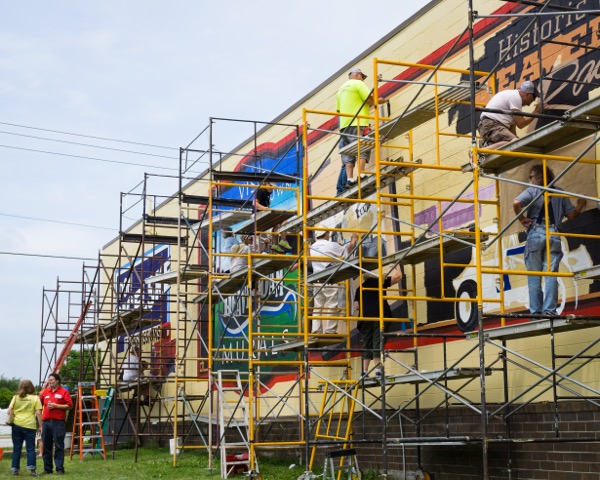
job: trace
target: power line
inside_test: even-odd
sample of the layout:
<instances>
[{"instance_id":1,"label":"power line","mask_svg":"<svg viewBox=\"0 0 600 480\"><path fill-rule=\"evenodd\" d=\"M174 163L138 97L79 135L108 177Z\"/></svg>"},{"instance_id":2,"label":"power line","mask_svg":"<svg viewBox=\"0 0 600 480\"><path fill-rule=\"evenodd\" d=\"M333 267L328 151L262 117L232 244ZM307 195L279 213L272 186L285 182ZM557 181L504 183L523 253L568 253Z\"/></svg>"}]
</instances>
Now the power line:
<instances>
[{"instance_id":1,"label":"power line","mask_svg":"<svg viewBox=\"0 0 600 480\"><path fill-rule=\"evenodd\" d=\"M55 255L43 254L25 253L17 252L8 252L0 251L0 255L19 256L45 258L60 259L85 261L88 260L93 261L97 261L97 258L78 257L68 256Z\"/></svg>"},{"instance_id":2,"label":"power line","mask_svg":"<svg viewBox=\"0 0 600 480\"><path fill-rule=\"evenodd\" d=\"M121 149L103 146L83 143L64 140L59 139L55 139L31 135L28 135L14 132L2 131L0 129L0 134L4 134L40 140L56 142L80 146L95 148L126 153L156 157L174 160L178 160L178 158L169 156L162 155L143 152L131 151L132 150Z\"/></svg>"},{"instance_id":3,"label":"power line","mask_svg":"<svg viewBox=\"0 0 600 480\"><path fill-rule=\"evenodd\" d=\"M175 147L169 147L157 145L131 141L95 136L76 133L55 130L23 125L5 122L0 122L0 125L4 125L16 127L36 130L59 134L89 138L100 140L117 142L150 147L173 150L180 150Z\"/></svg>"},{"instance_id":4,"label":"power line","mask_svg":"<svg viewBox=\"0 0 600 480\"><path fill-rule=\"evenodd\" d=\"M22 219L38 221L61 224L91 228L106 230L114 231L118 231L118 229L106 227L84 224L74 222L70 222L50 219L44 218L40 218L10 214L0 212L0 216Z\"/></svg>"},{"instance_id":5,"label":"power line","mask_svg":"<svg viewBox=\"0 0 600 480\"><path fill-rule=\"evenodd\" d=\"M18 150L61 156L97 161L101 162L134 166L164 170L175 171L179 171L179 168L174 168L159 166L130 162L111 160L85 156L55 152L13 146L0 144L0 147Z\"/></svg>"}]
</instances>

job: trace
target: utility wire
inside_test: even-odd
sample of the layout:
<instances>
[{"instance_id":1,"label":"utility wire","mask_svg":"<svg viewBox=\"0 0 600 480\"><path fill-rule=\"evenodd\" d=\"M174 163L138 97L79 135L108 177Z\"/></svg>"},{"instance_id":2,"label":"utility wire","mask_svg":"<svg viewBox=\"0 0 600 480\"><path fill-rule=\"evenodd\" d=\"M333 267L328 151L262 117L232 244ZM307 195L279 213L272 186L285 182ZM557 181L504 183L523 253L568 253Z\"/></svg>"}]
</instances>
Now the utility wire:
<instances>
[{"instance_id":1,"label":"utility wire","mask_svg":"<svg viewBox=\"0 0 600 480\"><path fill-rule=\"evenodd\" d=\"M44 218L40 218L32 217L3 213L0 212L0 216L22 219L38 221L61 224L76 226L91 228L113 231L118 231L118 229L112 228L93 225L83 224L80 223L63 221Z\"/></svg>"},{"instance_id":2,"label":"utility wire","mask_svg":"<svg viewBox=\"0 0 600 480\"><path fill-rule=\"evenodd\" d=\"M97 261L97 258L78 257L68 256L55 255L43 254L25 253L19 252L8 252L0 251L0 255L19 256L45 258L60 259L86 261L84 260Z\"/></svg>"},{"instance_id":3,"label":"utility wire","mask_svg":"<svg viewBox=\"0 0 600 480\"><path fill-rule=\"evenodd\" d=\"M36 130L67 135L100 140L116 142L150 147L166 149L171 150L180 150L175 147L169 147L139 142L107 138L108 137L102 137L75 133L35 127L5 122L0 122L0 125L4 125L16 127Z\"/></svg>"},{"instance_id":4,"label":"utility wire","mask_svg":"<svg viewBox=\"0 0 600 480\"><path fill-rule=\"evenodd\" d=\"M175 171L179 171L179 168L173 168L161 166L157 166L145 164L130 162L111 160L85 156L55 152L13 146L0 144L0 147L18 150L62 156L74 158L84 159L96 161L101 162L134 166L164 170Z\"/></svg>"},{"instance_id":5,"label":"utility wire","mask_svg":"<svg viewBox=\"0 0 600 480\"><path fill-rule=\"evenodd\" d=\"M76 142L65 140L42 137L37 136L5 131L0 130L0 134L3 134L48 141L63 143L73 145L95 148L126 153L156 157L174 160L180 160L176 157L162 155L143 152L131 151L132 150L121 149L103 146Z\"/></svg>"}]
</instances>

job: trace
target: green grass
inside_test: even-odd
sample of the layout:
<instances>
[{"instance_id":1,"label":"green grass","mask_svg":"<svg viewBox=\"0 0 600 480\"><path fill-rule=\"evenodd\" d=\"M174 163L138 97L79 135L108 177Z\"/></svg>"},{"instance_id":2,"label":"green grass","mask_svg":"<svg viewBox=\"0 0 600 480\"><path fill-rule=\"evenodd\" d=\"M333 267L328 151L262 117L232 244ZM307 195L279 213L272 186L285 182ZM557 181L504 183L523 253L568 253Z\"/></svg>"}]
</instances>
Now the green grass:
<instances>
[{"instance_id":1,"label":"green grass","mask_svg":"<svg viewBox=\"0 0 600 480\"><path fill-rule=\"evenodd\" d=\"M208 470L208 457L205 452L192 450L184 451L178 458L177 467L173 468L173 460L168 450L155 448L144 448L138 450L138 461L134 463L134 449L128 449L114 451L114 460L112 451L107 451L107 461L98 456L86 456L82 462L74 456L73 460L65 459L65 470L68 477L90 480L125 480L173 479L216 480L220 479L219 458L215 458L213 473ZM264 460L259 463L263 480L296 480L304 472L304 468L300 467L289 468L289 463L280 463L270 460ZM38 459L38 472L43 470L41 459ZM244 475L237 475L229 478L245 479ZM24 457L21 464L24 469Z\"/></svg>"}]
</instances>

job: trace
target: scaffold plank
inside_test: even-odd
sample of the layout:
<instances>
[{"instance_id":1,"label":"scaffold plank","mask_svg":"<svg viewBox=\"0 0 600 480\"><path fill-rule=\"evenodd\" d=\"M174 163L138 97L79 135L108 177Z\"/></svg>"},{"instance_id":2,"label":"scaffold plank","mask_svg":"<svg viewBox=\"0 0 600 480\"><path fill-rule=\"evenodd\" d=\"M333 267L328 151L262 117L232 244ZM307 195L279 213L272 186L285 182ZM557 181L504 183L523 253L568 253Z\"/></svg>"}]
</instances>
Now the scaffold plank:
<instances>
[{"instance_id":1,"label":"scaffold plank","mask_svg":"<svg viewBox=\"0 0 600 480\"><path fill-rule=\"evenodd\" d=\"M156 216L145 214L144 216L144 220L147 224L162 225L174 226L178 226L181 220L181 225L185 226L188 223L193 223L198 221L196 219L192 220L184 218L176 217Z\"/></svg>"},{"instance_id":2,"label":"scaffold plank","mask_svg":"<svg viewBox=\"0 0 600 480\"><path fill-rule=\"evenodd\" d=\"M394 375L385 375L385 385L388 386L398 384L412 384L433 383L437 381L445 381L466 379L479 377L481 372L480 368L474 367L463 367L461 368L454 368L446 370L426 371L422 371L418 373L414 373ZM381 385L381 379L374 377L368 377L361 380L361 384L366 388ZM485 372L486 376L491 375L492 369L486 367Z\"/></svg>"},{"instance_id":3,"label":"scaffold plank","mask_svg":"<svg viewBox=\"0 0 600 480\"><path fill-rule=\"evenodd\" d=\"M297 261L296 257L289 255L270 255L266 258L262 258L259 254L252 256L252 270L265 276L284 269L290 266ZM216 299L220 293L225 294L235 293L247 284L247 277L250 269L246 267L231 274L226 278L215 280L213 284L214 288L212 298ZM204 292L193 299L193 303L201 303L208 299L208 292Z\"/></svg>"},{"instance_id":4,"label":"scaffold plank","mask_svg":"<svg viewBox=\"0 0 600 480\"><path fill-rule=\"evenodd\" d=\"M358 268L362 268L370 271L378 268L378 262L377 258L364 258L360 259L355 257L355 258L344 260L344 264L340 259L339 263L335 263L331 266L317 273L311 275L307 278L309 283L321 283L325 282L330 283L337 283L352 278L357 277L359 273ZM387 257L382 260L383 265L390 263L385 261L391 257Z\"/></svg>"},{"instance_id":5,"label":"scaffold plank","mask_svg":"<svg viewBox=\"0 0 600 480\"><path fill-rule=\"evenodd\" d=\"M430 259L438 258L441 252L445 254L452 253L465 248L471 248L461 240L474 242L476 233L470 233L463 232L459 233L451 233L441 237L432 237L411 247L407 247L392 255L389 263L400 260L404 264L418 264ZM481 232L481 240L484 241L489 237L489 233Z\"/></svg>"},{"instance_id":6,"label":"scaffold plank","mask_svg":"<svg viewBox=\"0 0 600 480\"><path fill-rule=\"evenodd\" d=\"M122 233L121 238L122 242L127 243L137 243L156 244L175 245L179 244L184 246L187 245L187 237L181 237L165 235L134 234L128 233Z\"/></svg>"},{"instance_id":7,"label":"scaffold plank","mask_svg":"<svg viewBox=\"0 0 600 480\"><path fill-rule=\"evenodd\" d=\"M548 334L552 331L557 333L600 326L600 321L597 319L579 319L575 317L564 317L566 318L549 319L545 319L530 321L516 325L511 325L484 330L484 336L489 339L497 339L502 340L519 339ZM478 331L465 333L466 339L478 339Z\"/></svg>"},{"instance_id":8,"label":"scaffold plank","mask_svg":"<svg viewBox=\"0 0 600 480\"><path fill-rule=\"evenodd\" d=\"M555 121L498 149L499 151L534 153L540 154L553 152L560 148L582 139L594 133L600 124L600 97L589 100L568 111L565 115L566 121ZM480 166L485 169L500 174L529 161L529 159L498 154L496 155L486 155L484 159L480 159Z\"/></svg>"},{"instance_id":9,"label":"scaffold plank","mask_svg":"<svg viewBox=\"0 0 600 480\"><path fill-rule=\"evenodd\" d=\"M600 265L596 265L591 267L580 270L574 272L574 280L591 279L600 279Z\"/></svg>"},{"instance_id":10,"label":"scaffold plank","mask_svg":"<svg viewBox=\"0 0 600 480\"><path fill-rule=\"evenodd\" d=\"M111 321L103 324L98 325L100 340L116 338L117 334L122 335L137 328L145 328L160 324L160 320L153 318L143 318L143 316L152 312L150 308L139 307L129 310L123 310L119 315L115 315ZM78 336L77 343L94 343L96 340L97 329L94 327L83 332Z\"/></svg>"},{"instance_id":11,"label":"scaffold plank","mask_svg":"<svg viewBox=\"0 0 600 480\"><path fill-rule=\"evenodd\" d=\"M211 201L213 206L229 207L236 208L247 208L252 210L252 202L247 199L233 199L214 196ZM204 196L184 194L182 196L182 202L186 204L191 204L208 206L210 200L208 196Z\"/></svg>"},{"instance_id":12,"label":"scaffold plank","mask_svg":"<svg viewBox=\"0 0 600 480\"><path fill-rule=\"evenodd\" d=\"M267 211L261 211L256 214L256 218L251 218L235 229L235 234L252 234L255 232L264 232L279 225L293 217L297 217L297 212L293 211L279 210L271 210Z\"/></svg>"},{"instance_id":13,"label":"scaffold plank","mask_svg":"<svg viewBox=\"0 0 600 480\"><path fill-rule=\"evenodd\" d=\"M145 284L152 284L156 283L169 284L176 284L178 276L180 276L181 282L185 282L198 279L207 275L208 271L207 267L203 265L191 265L191 264L183 267L178 271L165 272L165 273L148 277L144 281Z\"/></svg>"},{"instance_id":14,"label":"scaffold plank","mask_svg":"<svg viewBox=\"0 0 600 480\"><path fill-rule=\"evenodd\" d=\"M197 223L193 225L194 228L204 230L208 230L211 223L214 231L219 230L225 227L231 227L241 222L247 221L252 215L252 210L227 210L225 211L213 210L213 214L212 219L205 218L202 222Z\"/></svg>"},{"instance_id":15,"label":"scaffold plank","mask_svg":"<svg viewBox=\"0 0 600 480\"><path fill-rule=\"evenodd\" d=\"M298 181L298 174L284 174L272 172L257 172L235 171L228 171L212 170L211 173L214 181L228 181L233 182L238 181L259 183L264 181L268 181L272 183L289 183L294 181Z\"/></svg>"},{"instance_id":16,"label":"scaffold plank","mask_svg":"<svg viewBox=\"0 0 600 480\"><path fill-rule=\"evenodd\" d=\"M273 345L269 350L273 353L284 352L299 352L304 350L305 344L304 340L296 340L294 341L284 341L281 343ZM331 346L334 343L339 343L340 339L339 334L334 338L314 337L310 337L307 342L306 345L308 349L315 348Z\"/></svg>"},{"instance_id":17,"label":"scaffold plank","mask_svg":"<svg viewBox=\"0 0 600 480\"><path fill-rule=\"evenodd\" d=\"M442 238L442 246L440 246L440 237L431 238L419 243L411 249L408 247L397 252L382 258L382 265L385 266L396 262L400 260L402 264L414 264L421 263L429 259L435 258L439 257L441 249L446 254L454 252L464 248L471 248L459 240L474 241L475 232L471 234L463 233L456 233ZM338 283L348 279L357 277L359 272L359 268L370 271L374 270L378 268L378 263L377 258L364 258L360 259L356 257L342 261L342 260L319 272L308 277L309 283ZM483 239L487 239L489 234L483 233L482 235Z\"/></svg>"},{"instance_id":18,"label":"scaffold plank","mask_svg":"<svg viewBox=\"0 0 600 480\"><path fill-rule=\"evenodd\" d=\"M314 226L326 219L352 206L352 204L345 202L341 202L336 198L325 202L307 212L307 225ZM383 188L414 171L416 167L411 167L391 165L386 165L381 169L380 180L380 188ZM371 175L361 181L360 190L362 197L365 198L375 193L377 189L375 176ZM284 232L297 233L301 231L303 226L303 217L299 216L284 223L279 229L280 232ZM359 187L357 185L343 192L343 194L337 198L358 198Z\"/></svg>"}]
</instances>

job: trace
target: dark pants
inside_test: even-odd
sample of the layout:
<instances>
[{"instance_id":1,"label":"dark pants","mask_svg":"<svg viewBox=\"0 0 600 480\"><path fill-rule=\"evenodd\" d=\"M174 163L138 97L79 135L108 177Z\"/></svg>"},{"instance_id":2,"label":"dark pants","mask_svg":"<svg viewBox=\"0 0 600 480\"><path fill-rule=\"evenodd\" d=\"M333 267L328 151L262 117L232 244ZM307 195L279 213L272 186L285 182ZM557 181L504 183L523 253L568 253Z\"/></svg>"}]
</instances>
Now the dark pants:
<instances>
[{"instance_id":1,"label":"dark pants","mask_svg":"<svg viewBox=\"0 0 600 480\"><path fill-rule=\"evenodd\" d=\"M359 331L363 345L362 359L373 359L375 354L380 355L373 350L380 350L381 344L381 338L379 328L379 321L359 321L357 327Z\"/></svg>"},{"instance_id":2,"label":"dark pants","mask_svg":"<svg viewBox=\"0 0 600 480\"><path fill-rule=\"evenodd\" d=\"M57 472L64 472L64 443L66 431L66 426L64 421L58 420L47 420L43 422L42 436L43 446L43 455L44 471L50 474L53 470L52 456L53 446L54 448L54 463Z\"/></svg>"},{"instance_id":3,"label":"dark pants","mask_svg":"<svg viewBox=\"0 0 600 480\"><path fill-rule=\"evenodd\" d=\"M27 469L33 471L36 469L36 458L35 443L36 429L23 428L17 425L12 425L12 435L13 449L11 470L17 473L20 469L20 460L23 442L26 444L27 460Z\"/></svg>"}]
</instances>

